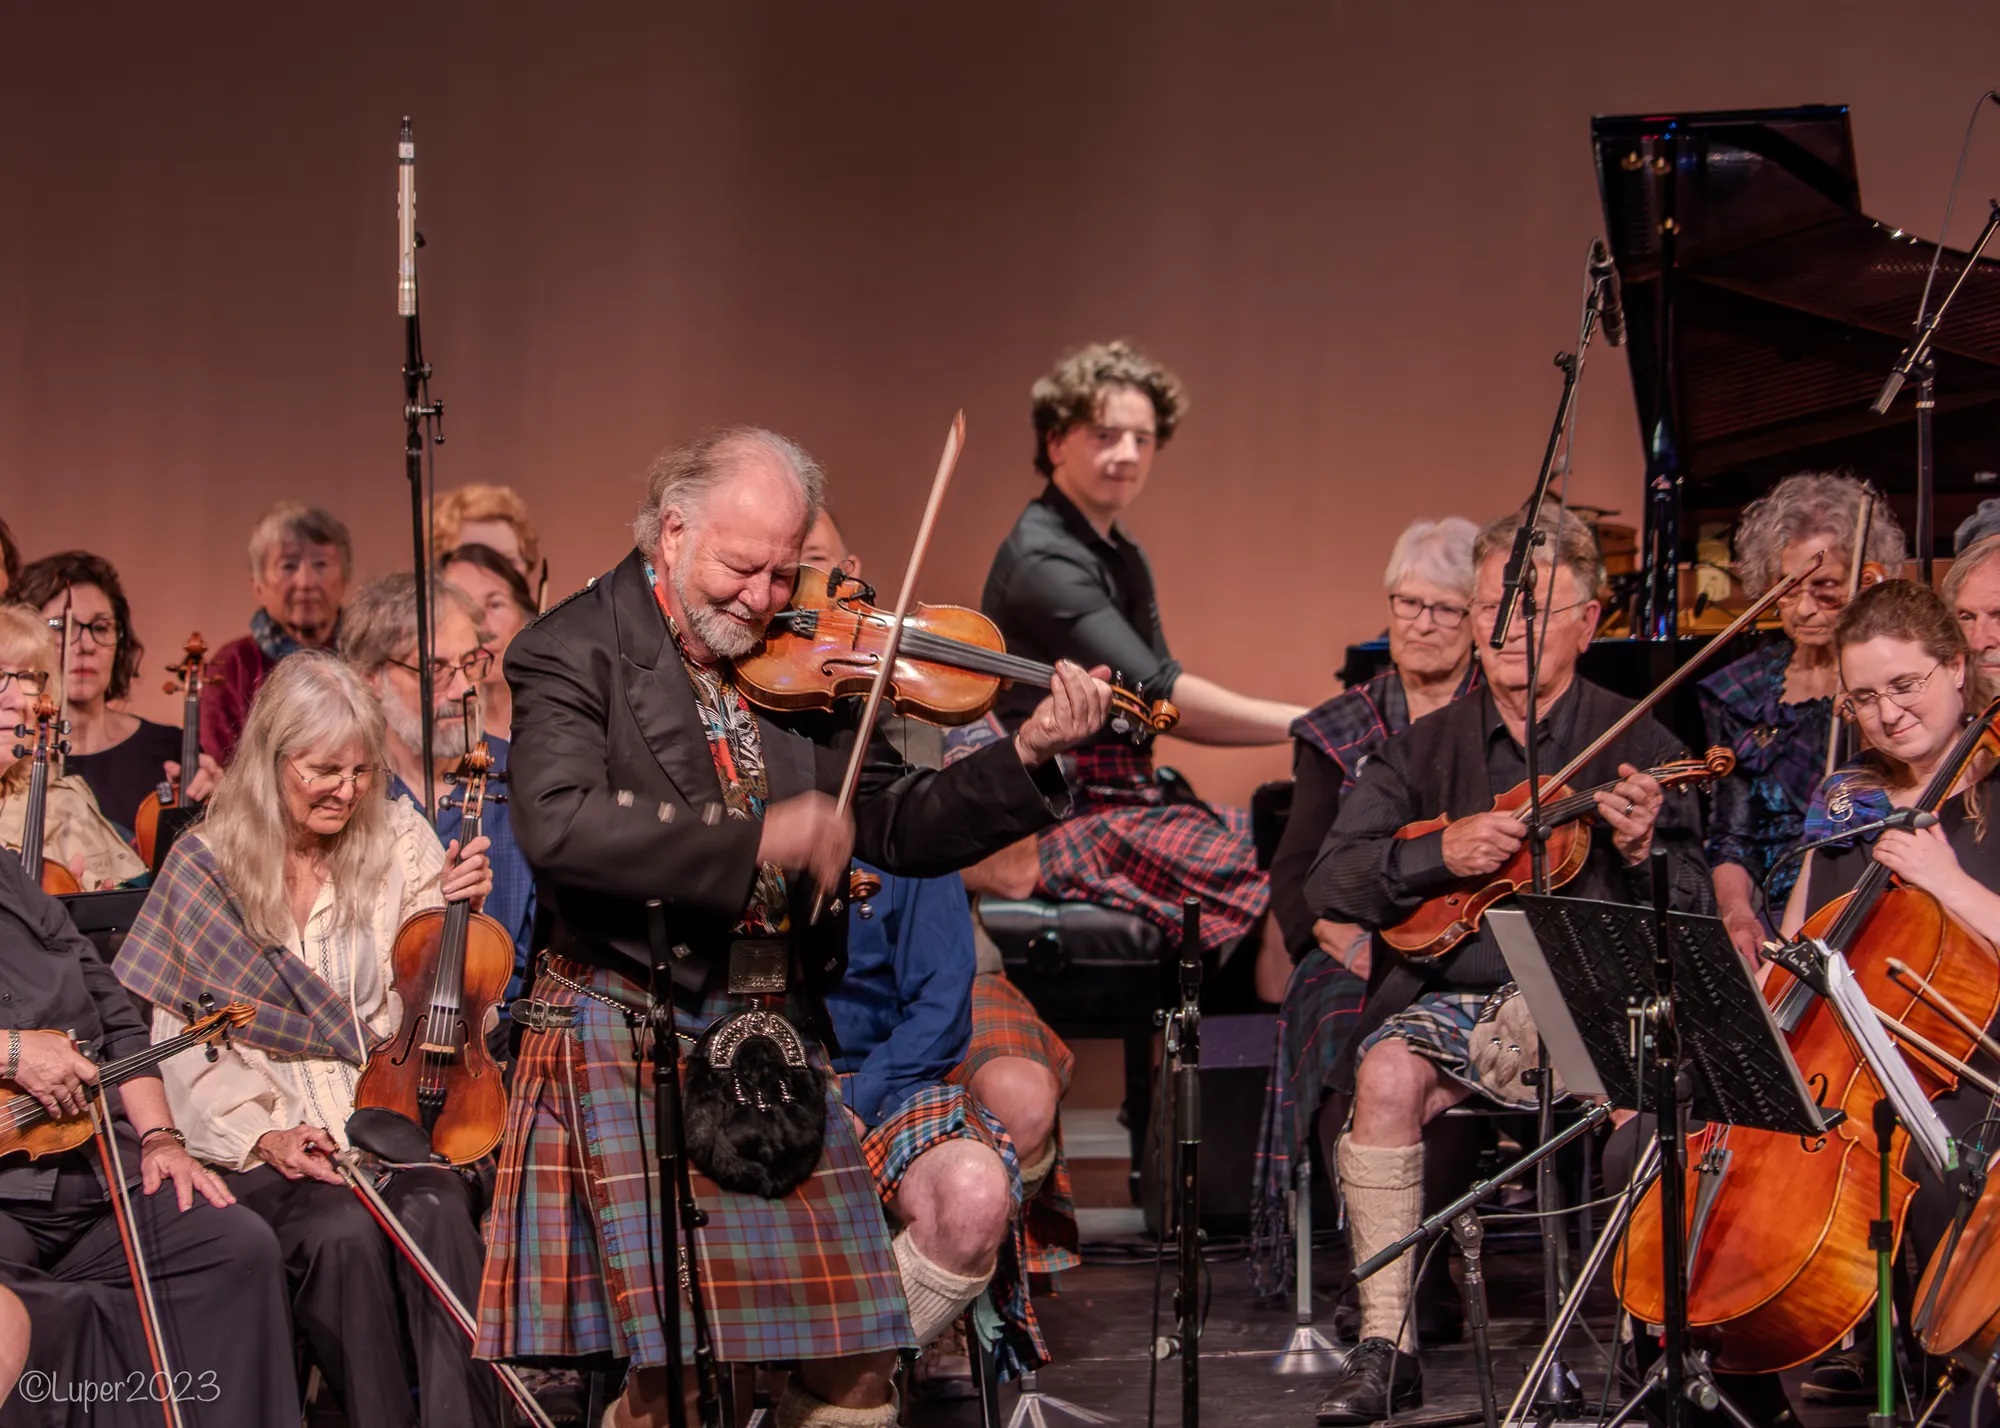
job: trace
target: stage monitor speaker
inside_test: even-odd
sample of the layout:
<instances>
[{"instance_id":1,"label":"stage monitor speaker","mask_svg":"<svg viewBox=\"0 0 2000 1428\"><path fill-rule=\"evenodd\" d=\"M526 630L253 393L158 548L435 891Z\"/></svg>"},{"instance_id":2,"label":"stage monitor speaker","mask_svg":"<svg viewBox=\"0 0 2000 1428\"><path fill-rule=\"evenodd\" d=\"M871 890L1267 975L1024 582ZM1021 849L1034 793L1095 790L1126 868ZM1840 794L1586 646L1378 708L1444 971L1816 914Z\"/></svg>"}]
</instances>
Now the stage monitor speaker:
<instances>
[{"instance_id":1,"label":"stage monitor speaker","mask_svg":"<svg viewBox=\"0 0 2000 1428\"><path fill-rule=\"evenodd\" d=\"M1199 1180L1202 1228L1212 1235L1240 1236L1249 1233L1255 1188L1253 1184L1259 1129L1263 1120L1266 1085L1276 1039L1276 1018L1269 1014L1204 1016L1200 1028L1200 1123ZM1149 1127L1141 1176L1142 1205L1149 1234L1161 1235L1166 1218L1162 1211L1162 1136L1171 1155L1172 1126L1160 1124L1160 1099L1157 1086L1148 1113Z\"/></svg>"}]
</instances>

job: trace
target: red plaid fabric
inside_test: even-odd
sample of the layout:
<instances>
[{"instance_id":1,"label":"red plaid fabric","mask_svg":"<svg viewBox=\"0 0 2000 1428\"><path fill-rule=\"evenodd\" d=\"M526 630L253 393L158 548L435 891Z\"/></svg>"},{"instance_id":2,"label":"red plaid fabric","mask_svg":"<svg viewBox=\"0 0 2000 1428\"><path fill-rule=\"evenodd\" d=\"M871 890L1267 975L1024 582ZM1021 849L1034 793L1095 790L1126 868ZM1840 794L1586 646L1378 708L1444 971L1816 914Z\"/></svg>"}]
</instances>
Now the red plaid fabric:
<instances>
[{"instance_id":1,"label":"red plaid fabric","mask_svg":"<svg viewBox=\"0 0 2000 1428\"><path fill-rule=\"evenodd\" d=\"M974 1074L991 1060L1018 1056L1045 1066L1056 1076L1062 1094L1068 1093L1075 1056L1003 973L980 973L973 982L972 1031L966 1057L947 1077L953 1083L970 1088ZM1074 1205L1073 1186L1062 1147L1060 1118L1054 1133L1056 1162L1033 1199L1023 1208L1024 1264L1031 1273L1051 1275L1080 1266L1080 1234Z\"/></svg>"},{"instance_id":2,"label":"red plaid fabric","mask_svg":"<svg viewBox=\"0 0 2000 1428\"><path fill-rule=\"evenodd\" d=\"M535 997L579 1009L573 1029L526 1034L510 1101L481 1292L478 1356L539 1361L611 1353L644 1368L666 1362L654 1273L661 1255L650 1188L653 1177L651 1065L633 1060L633 1032L615 1008L575 994L546 976L538 979ZM787 1362L915 1347L894 1256L871 1174L837 1095L829 1094L824 1155L812 1178L779 1200L726 1192L697 1172L692 1183L709 1222L698 1234L702 1279L717 1357L730 1363ZM639 986L606 969L554 961L561 974L631 1001L644 996ZM676 1020L691 1035L739 1003L719 993Z\"/></svg>"},{"instance_id":3,"label":"red plaid fabric","mask_svg":"<svg viewBox=\"0 0 2000 1428\"><path fill-rule=\"evenodd\" d=\"M1191 895L1201 900L1203 938L1211 946L1224 946L1245 936L1270 905L1268 876L1257 870L1247 811L1196 804L1116 807L1075 817L1042 834L1038 843L1039 864L1038 891L1056 900L1089 902L1122 910L1147 919L1177 942L1181 931L1182 900Z\"/></svg>"}]
</instances>

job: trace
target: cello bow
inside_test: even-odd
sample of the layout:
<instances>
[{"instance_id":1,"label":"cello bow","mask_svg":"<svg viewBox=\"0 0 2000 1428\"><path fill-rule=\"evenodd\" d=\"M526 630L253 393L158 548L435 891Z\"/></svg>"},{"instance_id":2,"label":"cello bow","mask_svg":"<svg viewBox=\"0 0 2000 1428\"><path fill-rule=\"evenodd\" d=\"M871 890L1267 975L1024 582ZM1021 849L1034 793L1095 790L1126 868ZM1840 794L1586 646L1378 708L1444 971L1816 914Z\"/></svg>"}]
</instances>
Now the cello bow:
<instances>
[{"instance_id":1,"label":"cello bow","mask_svg":"<svg viewBox=\"0 0 2000 1428\"><path fill-rule=\"evenodd\" d=\"M1760 615L1793 591L1820 568L1826 558L1826 551L1820 550L1804 567L1769 590L1712 639L1673 671L1556 773L1543 781L1551 787L1559 787L1569 782L1601 752L1648 713Z\"/></svg>"}]
</instances>

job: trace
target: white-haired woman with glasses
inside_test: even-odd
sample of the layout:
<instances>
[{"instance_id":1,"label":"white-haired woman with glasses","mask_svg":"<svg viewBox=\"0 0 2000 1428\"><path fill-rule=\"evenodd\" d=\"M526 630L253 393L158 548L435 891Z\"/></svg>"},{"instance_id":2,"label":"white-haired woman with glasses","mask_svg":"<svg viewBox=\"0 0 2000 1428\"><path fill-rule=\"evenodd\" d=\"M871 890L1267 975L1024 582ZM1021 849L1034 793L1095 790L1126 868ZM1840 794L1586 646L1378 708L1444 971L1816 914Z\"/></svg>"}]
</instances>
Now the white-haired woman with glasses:
<instances>
[{"instance_id":1,"label":"white-haired woman with glasses","mask_svg":"<svg viewBox=\"0 0 2000 1428\"><path fill-rule=\"evenodd\" d=\"M1733 942L1747 958L1755 955L1790 889L1797 865L1778 862L1798 840L1812 794L1824 774L1837 678L1833 645L1835 625L1845 604L1862 503L1871 498L1864 558L1891 576L1899 574L1906 550L1904 533L1884 500L1862 481L1848 475L1804 473L1788 477L1744 511L1735 534L1736 567L1746 593L1757 597L1823 555L1819 568L1777 607L1784 635L1702 679L1697 695L1710 745L1728 746L1737 755L1734 773L1714 784L1706 847L1719 909Z\"/></svg>"},{"instance_id":2,"label":"white-haired woman with glasses","mask_svg":"<svg viewBox=\"0 0 2000 1428\"><path fill-rule=\"evenodd\" d=\"M155 1039L177 1029L167 1010L209 985L254 997L259 1014L214 1061L184 1056L163 1068L168 1095L194 1154L219 1170L233 1195L272 1223L286 1256L295 1318L355 1428L419 1421L402 1362L416 1364L424 1425L500 1423L496 1379L470 1360L466 1336L430 1297L329 1162L348 1145L344 1129L367 1052L399 1025L391 949L398 929L411 914L463 897L478 909L492 885L485 839L444 848L418 810L384 795L385 731L380 705L358 675L330 654L304 650L275 667L256 697L237 749L199 825L176 844L115 968L129 988L156 1004ZM381 1182L382 1192L462 1299L475 1299L483 1250L477 1227L482 1195L474 1178L438 1166L396 1169Z\"/></svg>"},{"instance_id":3,"label":"white-haired woman with glasses","mask_svg":"<svg viewBox=\"0 0 2000 1428\"><path fill-rule=\"evenodd\" d=\"M1254 1271L1260 1290L1279 1293L1292 1261L1284 1199L1296 1157L1306 1152L1327 1086L1325 1081L1360 1013L1370 972L1368 936L1356 927L1313 917L1305 893L1306 878L1364 761L1386 738L1478 685L1478 666L1472 657L1473 546L1479 530L1470 520L1454 516L1414 521L1399 535L1384 574L1390 665L1381 674L1326 701L1293 723L1294 789L1291 808L1271 865L1272 908L1295 966L1282 992L1283 1006L1257 1166ZM1449 1279L1427 1276L1419 1308L1434 1341L1443 1336L1435 1294Z\"/></svg>"},{"instance_id":4,"label":"white-haired woman with glasses","mask_svg":"<svg viewBox=\"0 0 2000 1428\"><path fill-rule=\"evenodd\" d=\"M63 693L55 636L42 614L25 605L0 605L0 847L18 852L25 838L32 762L31 750L33 746L37 704L45 691L60 709ZM43 819L43 857L68 869L86 891L112 887L143 877L147 869L117 828L102 812L88 784L78 776L52 776L47 785ZM16 728L27 728L29 734L17 735Z\"/></svg>"}]
</instances>

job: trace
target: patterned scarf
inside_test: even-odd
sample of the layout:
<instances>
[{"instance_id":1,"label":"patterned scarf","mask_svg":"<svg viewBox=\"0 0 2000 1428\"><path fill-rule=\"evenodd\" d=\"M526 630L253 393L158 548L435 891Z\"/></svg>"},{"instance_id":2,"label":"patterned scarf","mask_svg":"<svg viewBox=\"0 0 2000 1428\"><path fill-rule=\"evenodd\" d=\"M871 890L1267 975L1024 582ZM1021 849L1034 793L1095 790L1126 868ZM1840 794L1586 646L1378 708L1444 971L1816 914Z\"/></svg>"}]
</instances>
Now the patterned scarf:
<instances>
[{"instance_id":1,"label":"patterned scarf","mask_svg":"<svg viewBox=\"0 0 2000 1428\"><path fill-rule=\"evenodd\" d=\"M253 1021L230 1034L234 1039L271 1054L342 1059L357 1067L367 1062L367 1048L359 1043L350 1004L288 949L262 942L247 931L214 857L197 834L177 840L135 924L114 959L114 971L125 986L154 1005L176 1012L208 992L221 1004L241 997L257 1004Z\"/></svg>"},{"instance_id":2,"label":"patterned scarf","mask_svg":"<svg viewBox=\"0 0 2000 1428\"><path fill-rule=\"evenodd\" d=\"M646 564L647 577L691 684L728 816L737 819L762 818L769 798L768 782L756 717L744 696L727 674L727 665L710 669L689 656L667 603L665 591L650 562ZM761 862L744 916L734 931L742 937L778 937L790 931L788 895L784 873L777 865Z\"/></svg>"},{"instance_id":3,"label":"patterned scarf","mask_svg":"<svg viewBox=\"0 0 2000 1428\"><path fill-rule=\"evenodd\" d=\"M259 608L249 619L249 632L252 640L263 654L274 664L295 653L307 648L284 630L266 610ZM337 621L333 637L329 640L327 648L337 650L339 643L339 626Z\"/></svg>"}]
</instances>

